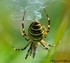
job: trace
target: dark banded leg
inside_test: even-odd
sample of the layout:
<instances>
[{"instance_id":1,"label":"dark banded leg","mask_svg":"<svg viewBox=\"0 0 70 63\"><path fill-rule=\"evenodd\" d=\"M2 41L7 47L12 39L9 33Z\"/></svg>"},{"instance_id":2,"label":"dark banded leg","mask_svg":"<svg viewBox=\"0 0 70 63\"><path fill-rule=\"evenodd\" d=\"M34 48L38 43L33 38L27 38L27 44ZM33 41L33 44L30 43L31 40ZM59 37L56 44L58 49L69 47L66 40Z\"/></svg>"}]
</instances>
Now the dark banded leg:
<instances>
[{"instance_id":1,"label":"dark banded leg","mask_svg":"<svg viewBox=\"0 0 70 63\"><path fill-rule=\"evenodd\" d=\"M27 36L29 35L25 33L24 28L24 19L26 11L24 11L24 13L22 21L22 28L21 32L23 37L28 41L30 40Z\"/></svg>"},{"instance_id":2,"label":"dark banded leg","mask_svg":"<svg viewBox=\"0 0 70 63\"><path fill-rule=\"evenodd\" d=\"M52 47L52 45L48 44L46 41L42 40L40 41L47 46Z\"/></svg>"},{"instance_id":3,"label":"dark banded leg","mask_svg":"<svg viewBox=\"0 0 70 63\"><path fill-rule=\"evenodd\" d=\"M19 51L25 50L29 45L31 42L29 42L24 48L20 49L14 48L14 50Z\"/></svg>"},{"instance_id":4,"label":"dark banded leg","mask_svg":"<svg viewBox=\"0 0 70 63\"><path fill-rule=\"evenodd\" d=\"M48 50L49 50L46 46L52 47L52 46L43 40L40 41L42 42L40 42L43 47Z\"/></svg>"},{"instance_id":5,"label":"dark banded leg","mask_svg":"<svg viewBox=\"0 0 70 63\"><path fill-rule=\"evenodd\" d=\"M48 50L50 50L41 42L40 42L43 47Z\"/></svg>"},{"instance_id":6,"label":"dark banded leg","mask_svg":"<svg viewBox=\"0 0 70 63\"><path fill-rule=\"evenodd\" d=\"M45 11L48 21L48 28L46 32L48 33L50 30L50 19L47 13L46 12L45 8L44 11Z\"/></svg>"},{"instance_id":7,"label":"dark banded leg","mask_svg":"<svg viewBox=\"0 0 70 63\"><path fill-rule=\"evenodd\" d=\"M34 48L33 57L34 58L36 54L36 48Z\"/></svg>"},{"instance_id":8,"label":"dark banded leg","mask_svg":"<svg viewBox=\"0 0 70 63\"><path fill-rule=\"evenodd\" d=\"M25 59L27 59L28 56L30 51L32 48L31 48L33 43L34 42L32 42L30 47L27 52Z\"/></svg>"},{"instance_id":9,"label":"dark banded leg","mask_svg":"<svg viewBox=\"0 0 70 63\"><path fill-rule=\"evenodd\" d=\"M32 50L33 50L31 45L30 56L32 55Z\"/></svg>"}]
</instances>

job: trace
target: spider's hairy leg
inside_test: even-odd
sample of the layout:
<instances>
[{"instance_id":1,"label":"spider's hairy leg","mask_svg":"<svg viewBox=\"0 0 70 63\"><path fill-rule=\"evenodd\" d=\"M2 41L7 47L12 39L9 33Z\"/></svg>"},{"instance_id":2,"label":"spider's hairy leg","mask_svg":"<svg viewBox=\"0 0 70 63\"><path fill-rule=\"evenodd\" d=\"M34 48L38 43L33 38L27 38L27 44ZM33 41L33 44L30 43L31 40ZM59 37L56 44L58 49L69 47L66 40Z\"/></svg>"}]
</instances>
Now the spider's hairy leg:
<instances>
[{"instance_id":1,"label":"spider's hairy leg","mask_svg":"<svg viewBox=\"0 0 70 63\"><path fill-rule=\"evenodd\" d=\"M30 47L27 52L25 59L27 59L28 56L30 51L32 48L32 46L33 42L32 42Z\"/></svg>"},{"instance_id":2,"label":"spider's hairy leg","mask_svg":"<svg viewBox=\"0 0 70 63\"><path fill-rule=\"evenodd\" d=\"M20 49L14 48L14 50L19 51L25 50L29 45L31 42L29 42L25 47Z\"/></svg>"},{"instance_id":3,"label":"spider's hairy leg","mask_svg":"<svg viewBox=\"0 0 70 63\"><path fill-rule=\"evenodd\" d=\"M43 47L48 50L50 50L46 47L48 46L50 47L52 46L43 40L40 41L42 42L40 42Z\"/></svg>"},{"instance_id":4,"label":"spider's hairy leg","mask_svg":"<svg viewBox=\"0 0 70 63\"><path fill-rule=\"evenodd\" d=\"M45 11L48 21L48 28L46 32L47 34L50 30L50 19L45 9L43 10Z\"/></svg>"},{"instance_id":5,"label":"spider's hairy leg","mask_svg":"<svg viewBox=\"0 0 70 63\"><path fill-rule=\"evenodd\" d=\"M24 19L26 11L24 11L24 13L22 21L22 28L21 32L23 37L28 41L30 40L27 36L29 35L25 33L24 26Z\"/></svg>"}]
</instances>

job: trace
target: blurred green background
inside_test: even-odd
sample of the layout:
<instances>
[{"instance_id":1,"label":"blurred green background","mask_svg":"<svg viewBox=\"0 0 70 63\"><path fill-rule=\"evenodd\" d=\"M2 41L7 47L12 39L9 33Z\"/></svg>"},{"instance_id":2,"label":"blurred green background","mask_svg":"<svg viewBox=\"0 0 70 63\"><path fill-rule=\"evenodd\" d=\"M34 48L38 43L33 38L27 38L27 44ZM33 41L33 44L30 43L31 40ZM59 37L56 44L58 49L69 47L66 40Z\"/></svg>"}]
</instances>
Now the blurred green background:
<instances>
[{"instance_id":1,"label":"blurred green background","mask_svg":"<svg viewBox=\"0 0 70 63\"><path fill-rule=\"evenodd\" d=\"M11 16L15 11L16 10L17 10L17 7L18 7L19 10L19 7L17 6L16 8L16 5L18 4L16 4L10 0L0 0L0 63L59 63L56 61L59 61L61 63L63 63L64 60L69 60L69 61L65 63L70 63L70 1L68 0L62 0L58 1L60 0L57 1L57 0L52 3L48 4L47 11L50 17L51 21L51 29L46 39L44 39L45 41L53 45L53 44L56 46L52 47L49 51L43 50L40 46L38 52L36 55L35 59L33 59L33 58L29 56L27 60L25 59L24 59L27 52L28 48L26 50L22 51L14 51L12 47L13 46L17 48L22 48L28 43L22 36L20 30L20 25L21 21L15 21L15 22L11 20ZM42 10L40 11L43 15L45 17L39 20L46 26L46 20L45 13ZM24 6L27 4L23 3ZM47 4L48 3L44 4L47 5ZM63 61L60 61L61 59ZM22 2L21 3L22 5ZM27 23L26 24L27 26Z\"/></svg>"}]
</instances>

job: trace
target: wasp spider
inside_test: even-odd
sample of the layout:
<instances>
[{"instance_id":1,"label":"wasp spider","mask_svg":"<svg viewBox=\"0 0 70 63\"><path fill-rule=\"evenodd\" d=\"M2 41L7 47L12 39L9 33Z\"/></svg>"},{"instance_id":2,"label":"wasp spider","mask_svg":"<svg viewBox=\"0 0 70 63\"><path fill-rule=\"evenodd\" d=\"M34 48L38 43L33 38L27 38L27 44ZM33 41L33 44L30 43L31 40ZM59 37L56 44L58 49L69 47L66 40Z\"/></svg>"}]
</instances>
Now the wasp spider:
<instances>
[{"instance_id":1,"label":"wasp spider","mask_svg":"<svg viewBox=\"0 0 70 63\"><path fill-rule=\"evenodd\" d=\"M43 25L37 20L36 20L30 24L29 28L28 29L28 34L25 33L24 26L24 19L26 11L24 11L24 14L22 22L22 32L21 30L22 34L22 35L25 39L26 41L27 39L28 43L24 48L20 49L14 48L15 50L20 51L25 50L30 44L30 47L27 52L25 59L27 59L28 55L29 55L33 54L33 58L34 58L36 53L37 53L38 46L41 44L46 50L48 50L47 46L51 46L52 45L48 45L47 42L46 42L42 39L47 37L46 36L50 30L50 20L48 14L46 14L48 20L48 28L46 29L47 28ZM46 12L46 10L44 8L45 14ZM28 39L28 37L29 37L29 38Z\"/></svg>"}]
</instances>

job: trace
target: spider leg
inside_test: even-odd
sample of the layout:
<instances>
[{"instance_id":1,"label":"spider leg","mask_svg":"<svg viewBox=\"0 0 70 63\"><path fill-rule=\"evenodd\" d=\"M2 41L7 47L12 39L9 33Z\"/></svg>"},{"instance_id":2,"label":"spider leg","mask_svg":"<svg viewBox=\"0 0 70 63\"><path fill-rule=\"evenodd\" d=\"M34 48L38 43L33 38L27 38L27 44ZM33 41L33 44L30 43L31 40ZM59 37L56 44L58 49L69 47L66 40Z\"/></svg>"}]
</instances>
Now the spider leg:
<instances>
[{"instance_id":1,"label":"spider leg","mask_svg":"<svg viewBox=\"0 0 70 63\"><path fill-rule=\"evenodd\" d=\"M50 50L41 42L40 42L43 47L48 50Z\"/></svg>"},{"instance_id":2,"label":"spider leg","mask_svg":"<svg viewBox=\"0 0 70 63\"><path fill-rule=\"evenodd\" d=\"M33 55L33 59L35 57L37 50L38 47L36 45L34 48Z\"/></svg>"},{"instance_id":3,"label":"spider leg","mask_svg":"<svg viewBox=\"0 0 70 63\"><path fill-rule=\"evenodd\" d=\"M30 40L27 36L29 35L25 33L24 26L24 19L26 11L24 11L24 13L22 21L22 28L21 32L23 37L28 41Z\"/></svg>"},{"instance_id":4,"label":"spider leg","mask_svg":"<svg viewBox=\"0 0 70 63\"><path fill-rule=\"evenodd\" d=\"M47 46L52 47L52 45L48 44L46 41L42 40L40 41Z\"/></svg>"},{"instance_id":5,"label":"spider leg","mask_svg":"<svg viewBox=\"0 0 70 63\"><path fill-rule=\"evenodd\" d=\"M48 46L47 42L46 42L43 40L41 40L40 44L41 42L41 44L45 49L50 50L45 46L47 46L51 47L50 43Z\"/></svg>"},{"instance_id":6,"label":"spider leg","mask_svg":"<svg viewBox=\"0 0 70 63\"><path fill-rule=\"evenodd\" d=\"M20 49L14 48L14 50L19 51L25 50L29 45L31 42L29 42L25 47Z\"/></svg>"},{"instance_id":7,"label":"spider leg","mask_svg":"<svg viewBox=\"0 0 70 63\"><path fill-rule=\"evenodd\" d=\"M37 43L33 46L33 58L34 58L38 50L38 48L40 44L39 42Z\"/></svg>"},{"instance_id":8,"label":"spider leg","mask_svg":"<svg viewBox=\"0 0 70 63\"><path fill-rule=\"evenodd\" d=\"M31 45L30 55L31 57L32 52L33 48L32 50L32 46Z\"/></svg>"},{"instance_id":9,"label":"spider leg","mask_svg":"<svg viewBox=\"0 0 70 63\"><path fill-rule=\"evenodd\" d=\"M35 57L36 51L35 53L36 49L37 48L34 48L33 58Z\"/></svg>"},{"instance_id":10,"label":"spider leg","mask_svg":"<svg viewBox=\"0 0 70 63\"><path fill-rule=\"evenodd\" d=\"M28 56L32 46L33 42L32 42L30 47L27 52L25 59L27 59Z\"/></svg>"},{"instance_id":11,"label":"spider leg","mask_svg":"<svg viewBox=\"0 0 70 63\"><path fill-rule=\"evenodd\" d=\"M43 10L45 11L48 21L48 28L46 32L46 35L50 30L50 19L45 9Z\"/></svg>"}]
</instances>

